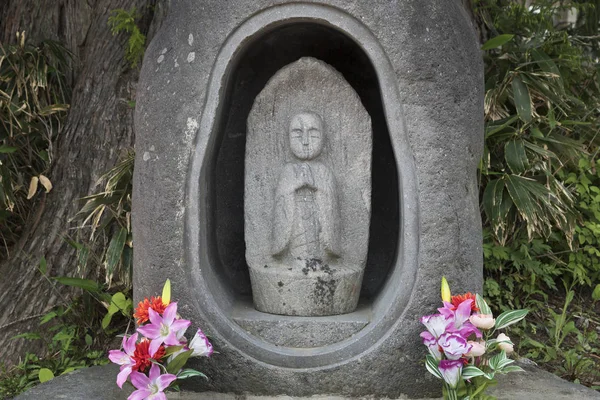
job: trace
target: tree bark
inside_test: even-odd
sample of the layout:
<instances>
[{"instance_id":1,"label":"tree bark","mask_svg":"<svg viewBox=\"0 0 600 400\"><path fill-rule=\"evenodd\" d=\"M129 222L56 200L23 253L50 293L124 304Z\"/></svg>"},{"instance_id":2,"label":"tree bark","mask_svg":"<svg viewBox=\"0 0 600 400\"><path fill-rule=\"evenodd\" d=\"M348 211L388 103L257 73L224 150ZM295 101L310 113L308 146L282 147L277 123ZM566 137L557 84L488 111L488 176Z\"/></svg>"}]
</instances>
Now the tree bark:
<instances>
[{"instance_id":1,"label":"tree bark","mask_svg":"<svg viewBox=\"0 0 600 400\"><path fill-rule=\"evenodd\" d=\"M75 56L76 61L68 79L72 89L71 109L56 144L55 160L49 177L55 187L51 192L40 196L17 248L12 250L10 258L0 263L0 304L2 308L0 315L0 359L10 364L24 354L25 345L30 352L32 343L21 340L9 340L12 336L30 330L38 325L40 316L64 299L40 273L37 268L42 257L47 260L48 274L52 276L75 276L77 267L75 250L64 240L72 226L70 222L81 205L80 199L96 191L97 179L114 166L123 150L133 147L133 110L127 102L135 99L136 71L130 69L124 57L127 34L112 35L107 22L111 10L136 8L144 17L140 25L141 32L148 32L151 25L156 29L164 13L153 14L157 7L162 10L167 6L165 0L4 0L0 2L0 43L14 43L17 31L25 31L32 44L44 39L61 41ZM57 289L65 292L64 286ZM64 297L70 297L67 290Z\"/></svg>"}]
</instances>

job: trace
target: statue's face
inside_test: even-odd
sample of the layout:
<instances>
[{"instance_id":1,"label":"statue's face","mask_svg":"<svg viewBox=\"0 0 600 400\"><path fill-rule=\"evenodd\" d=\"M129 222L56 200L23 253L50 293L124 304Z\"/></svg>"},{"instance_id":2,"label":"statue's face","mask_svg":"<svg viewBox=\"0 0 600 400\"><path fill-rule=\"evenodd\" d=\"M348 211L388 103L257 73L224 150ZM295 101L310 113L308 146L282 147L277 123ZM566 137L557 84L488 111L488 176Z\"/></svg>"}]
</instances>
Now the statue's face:
<instances>
[{"instance_id":1,"label":"statue's face","mask_svg":"<svg viewBox=\"0 0 600 400\"><path fill-rule=\"evenodd\" d=\"M299 160L311 160L318 156L322 150L322 123L321 119L318 115L310 113L302 113L296 115L291 119L289 132L290 140L290 146L293 153Z\"/></svg>"}]
</instances>

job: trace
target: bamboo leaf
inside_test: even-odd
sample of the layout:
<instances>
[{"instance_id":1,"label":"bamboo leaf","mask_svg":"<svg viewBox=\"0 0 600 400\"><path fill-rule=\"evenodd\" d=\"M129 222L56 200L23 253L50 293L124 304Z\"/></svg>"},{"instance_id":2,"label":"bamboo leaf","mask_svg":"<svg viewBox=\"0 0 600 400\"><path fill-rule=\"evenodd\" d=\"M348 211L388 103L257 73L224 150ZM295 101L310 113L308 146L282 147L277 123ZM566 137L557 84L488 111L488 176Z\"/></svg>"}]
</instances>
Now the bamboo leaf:
<instances>
[{"instance_id":1,"label":"bamboo leaf","mask_svg":"<svg viewBox=\"0 0 600 400\"><path fill-rule=\"evenodd\" d=\"M68 286L77 287L90 292L100 292L101 288L99 284L92 280L79 278L67 277L55 277L51 278L62 284Z\"/></svg>"},{"instance_id":2,"label":"bamboo leaf","mask_svg":"<svg viewBox=\"0 0 600 400\"><path fill-rule=\"evenodd\" d=\"M44 256L42 256L38 267L39 270L42 275L45 275L47 271L47 262Z\"/></svg>"},{"instance_id":3,"label":"bamboo leaf","mask_svg":"<svg viewBox=\"0 0 600 400\"><path fill-rule=\"evenodd\" d=\"M107 276L111 276L113 273L120 260L123 249L127 235L127 231L125 228L121 228L117 234L113 236L110 242L106 253L105 260L105 267L107 272Z\"/></svg>"},{"instance_id":4,"label":"bamboo leaf","mask_svg":"<svg viewBox=\"0 0 600 400\"><path fill-rule=\"evenodd\" d=\"M514 365L509 365L502 369L502 371L498 371L505 374L507 373L514 372L525 372L524 369L518 366Z\"/></svg>"},{"instance_id":5,"label":"bamboo leaf","mask_svg":"<svg viewBox=\"0 0 600 400\"><path fill-rule=\"evenodd\" d=\"M35 176L31 178L31 179L28 191L27 199L29 200L30 199L34 196L37 191L39 179L37 176Z\"/></svg>"},{"instance_id":6,"label":"bamboo leaf","mask_svg":"<svg viewBox=\"0 0 600 400\"><path fill-rule=\"evenodd\" d=\"M208 377L204 374L196 370L192 369L184 369L178 374L177 375L177 379L181 380L186 379L192 377L199 376L208 379Z\"/></svg>"},{"instance_id":7,"label":"bamboo leaf","mask_svg":"<svg viewBox=\"0 0 600 400\"><path fill-rule=\"evenodd\" d=\"M0 153L14 153L17 149L16 147L12 147L4 145L0 146Z\"/></svg>"},{"instance_id":8,"label":"bamboo leaf","mask_svg":"<svg viewBox=\"0 0 600 400\"><path fill-rule=\"evenodd\" d=\"M426 357L426 362L425 364L427 369L431 374L440 379L444 379L438 367L438 362L434 357L429 354Z\"/></svg>"},{"instance_id":9,"label":"bamboo leaf","mask_svg":"<svg viewBox=\"0 0 600 400\"><path fill-rule=\"evenodd\" d=\"M483 50L488 50L500 47L510 41L514 36L514 34L502 34L486 41L481 48Z\"/></svg>"},{"instance_id":10,"label":"bamboo leaf","mask_svg":"<svg viewBox=\"0 0 600 400\"><path fill-rule=\"evenodd\" d=\"M177 374L183 367L193 352L193 350L188 350L176 356L166 367L168 373L173 374Z\"/></svg>"},{"instance_id":11,"label":"bamboo leaf","mask_svg":"<svg viewBox=\"0 0 600 400\"><path fill-rule=\"evenodd\" d=\"M516 109L520 119L524 122L529 123L532 119L532 111L531 100L529 91L527 87L519 75L515 75L512 80L513 98Z\"/></svg>"},{"instance_id":12,"label":"bamboo leaf","mask_svg":"<svg viewBox=\"0 0 600 400\"><path fill-rule=\"evenodd\" d=\"M492 314L492 312L490 308L484 298L478 294L476 294L476 305L479 309L481 314L488 314L488 315Z\"/></svg>"},{"instance_id":13,"label":"bamboo leaf","mask_svg":"<svg viewBox=\"0 0 600 400\"><path fill-rule=\"evenodd\" d=\"M519 140L512 140L506 143L505 148L505 159L509 167L514 174L518 174L522 173L529 168L529 161L526 154L524 145L522 140L518 139Z\"/></svg>"},{"instance_id":14,"label":"bamboo leaf","mask_svg":"<svg viewBox=\"0 0 600 400\"><path fill-rule=\"evenodd\" d=\"M543 71L550 73L557 82L560 88L564 91L564 86L561 74L559 69L552 59L544 52L541 49L537 48L531 50L532 57L537 63Z\"/></svg>"},{"instance_id":15,"label":"bamboo leaf","mask_svg":"<svg viewBox=\"0 0 600 400\"><path fill-rule=\"evenodd\" d=\"M502 329L519 321L523 319L527 315L529 310L525 309L520 310L515 310L507 311L499 315L496 319L496 324L495 329Z\"/></svg>"},{"instance_id":16,"label":"bamboo leaf","mask_svg":"<svg viewBox=\"0 0 600 400\"><path fill-rule=\"evenodd\" d=\"M48 193L52 190L53 186L50 180L45 176L40 174L39 177L39 181L44 187L46 191L46 193Z\"/></svg>"},{"instance_id":17,"label":"bamboo leaf","mask_svg":"<svg viewBox=\"0 0 600 400\"><path fill-rule=\"evenodd\" d=\"M462 369L461 378L465 380L473 378L479 376L483 376L485 373L477 367L470 365L471 366L467 366Z\"/></svg>"}]
</instances>

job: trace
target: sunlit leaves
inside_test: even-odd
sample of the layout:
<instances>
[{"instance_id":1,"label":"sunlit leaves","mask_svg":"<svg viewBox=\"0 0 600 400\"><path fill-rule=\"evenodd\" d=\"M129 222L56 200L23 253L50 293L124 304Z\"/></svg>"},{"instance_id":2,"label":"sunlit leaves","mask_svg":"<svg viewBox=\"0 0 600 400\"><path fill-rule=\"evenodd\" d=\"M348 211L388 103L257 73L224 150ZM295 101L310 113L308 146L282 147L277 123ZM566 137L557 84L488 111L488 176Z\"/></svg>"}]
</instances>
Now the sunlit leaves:
<instances>
[{"instance_id":1,"label":"sunlit leaves","mask_svg":"<svg viewBox=\"0 0 600 400\"><path fill-rule=\"evenodd\" d=\"M513 99L519 117L522 121L527 123L531 122L532 118L532 112L531 99L528 88L523 82L519 75L515 75L512 81Z\"/></svg>"},{"instance_id":2,"label":"sunlit leaves","mask_svg":"<svg viewBox=\"0 0 600 400\"><path fill-rule=\"evenodd\" d=\"M487 50L495 48L500 47L512 39L515 36L512 34L504 34L495 37L487 41L481 48L483 50Z\"/></svg>"}]
</instances>

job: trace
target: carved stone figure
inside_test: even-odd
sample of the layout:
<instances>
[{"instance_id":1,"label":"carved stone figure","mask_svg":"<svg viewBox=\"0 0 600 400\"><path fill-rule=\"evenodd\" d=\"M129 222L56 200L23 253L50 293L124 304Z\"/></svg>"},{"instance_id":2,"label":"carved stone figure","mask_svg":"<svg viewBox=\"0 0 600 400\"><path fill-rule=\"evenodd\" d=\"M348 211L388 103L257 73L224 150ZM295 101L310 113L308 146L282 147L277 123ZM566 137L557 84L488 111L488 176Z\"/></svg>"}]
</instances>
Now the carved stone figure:
<instances>
[{"instance_id":1,"label":"carved stone figure","mask_svg":"<svg viewBox=\"0 0 600 400\"><path fill-rule=\"evenodd\" d=\"M319 260L327 262L340 256L339 241L339 209L334 175L328 167L321 162L315 160L322 152L324 136L322 119L318 114L311 112L303 112L293 116L290 122L289 131L290 149L297 160L285 165L279 179L275 195L273 222L272 253L278 260L288 258L288 263L294 260Z\"/></svg>"},{"instance_id":2,"label":"carved stone figure","mask_svg":"<svg viewBox=\"0 0 600 400\"><path fill-rule=\"evenodd\" d=\"M370 118L357 95L340 73L324 62L311 58L302 58L277 72L257 97L249 115L246 145L244 202L246 258L250 271L254 304L257 310L275 314L309 316L342 314L354 311L358 301L367 254L370 217L372 135Z\"/></svg>"}]
</instances>

